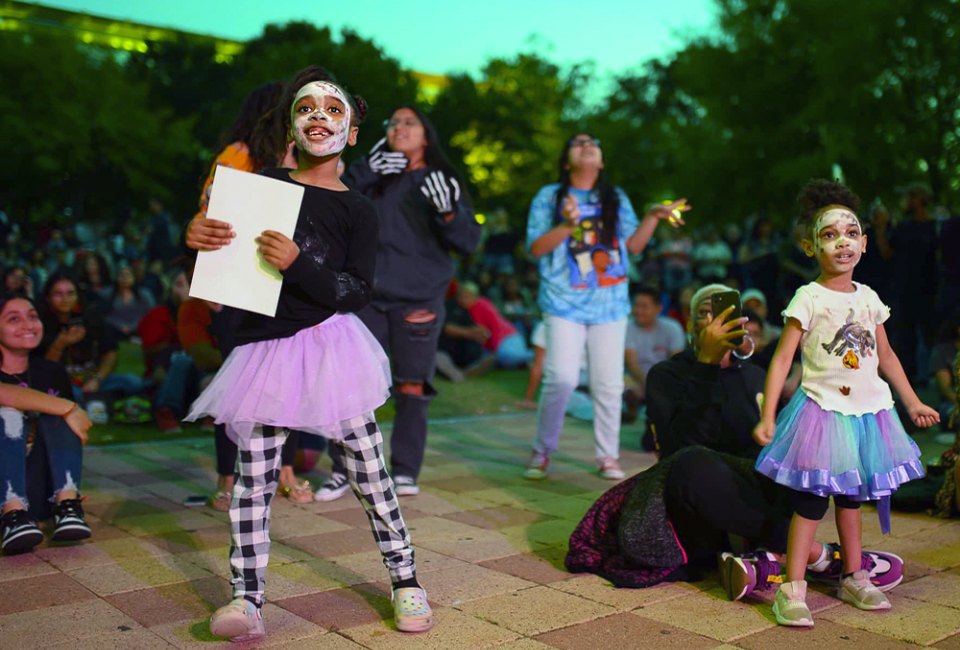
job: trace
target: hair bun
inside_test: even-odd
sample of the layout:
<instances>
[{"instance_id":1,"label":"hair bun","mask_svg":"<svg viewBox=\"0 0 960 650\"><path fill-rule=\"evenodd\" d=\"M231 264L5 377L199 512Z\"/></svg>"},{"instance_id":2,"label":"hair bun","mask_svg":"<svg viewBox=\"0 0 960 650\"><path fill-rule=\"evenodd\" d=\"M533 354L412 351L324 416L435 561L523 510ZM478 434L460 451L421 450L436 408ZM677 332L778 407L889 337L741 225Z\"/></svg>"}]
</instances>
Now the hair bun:
<instances>
[{"instance_id":1,"label":"hair bun","mask_svg":"<svg viewBox=\"0 0 960 650\"><path fill-rule=\"evenodd\" d=\"M857 195L844 185L838 182L825 179L812 179L805 184L797 197L797 201L800 206L800 220L810 219L818 210L830 205L840 205L845 206L857 214L859 210L861 201Z\"/></svg>"},{"instance_id":2,"label":"hair bun","mask_svg":"<svg viewBox=\"0 0 960 650\"><path fill-rule=\"evenodd\" d=\"M365 99L359 95L352 95L352 98L355 105L357 115L355 121L356 125L363 122L368 112L368 105Z\"/></svg>"}]
</instances>

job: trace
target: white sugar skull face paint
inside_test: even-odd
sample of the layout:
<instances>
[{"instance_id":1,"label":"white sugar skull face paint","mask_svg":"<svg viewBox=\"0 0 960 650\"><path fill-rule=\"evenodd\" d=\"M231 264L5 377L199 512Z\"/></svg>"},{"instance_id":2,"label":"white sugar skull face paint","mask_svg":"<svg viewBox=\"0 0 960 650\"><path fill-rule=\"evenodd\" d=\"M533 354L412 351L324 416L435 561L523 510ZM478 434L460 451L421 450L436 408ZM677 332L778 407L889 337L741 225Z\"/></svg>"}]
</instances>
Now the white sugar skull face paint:
<instances>
[{"instance_id":1,"label":"white sugar skull face paint","mask_svg":"<svg viewBox=\"0 0 960 650\"><path fill-rule=\"evenodd\" d=\"M838 207L829 209L819 216L815 224L813 243L814 254L822 270L829 275L836 275L851 272L864 252L865 240L860 222L854 213L848 209Z\"/></svg>"},{"instance_id":2,"label":"white sugar skull face paint","mask_svg":"<svg viewBox=\"0 0 960 650\"><path fill-rule=\"evenodd\" d=\"M814 243L817 251L829 248L837 248L843 246L849 246L859 253L862 248L862 227L856 215L850 210L839 208L831 208L820 215L816 223Z\"/></svg>"},{"instance_id":3,"label":"white sugar skull face paint","mask_svg":"<svg viewBox=\"0 0 960 650\"><path fill-rule=\"evenodd\" d=\"M345 148L350 132L351 112L350 103L341 88L329 82L316 81L304 85L297 93L292 106L291 125L292 135L298 149L316 158L339 153Z\"/></svg>"}]
</instances>

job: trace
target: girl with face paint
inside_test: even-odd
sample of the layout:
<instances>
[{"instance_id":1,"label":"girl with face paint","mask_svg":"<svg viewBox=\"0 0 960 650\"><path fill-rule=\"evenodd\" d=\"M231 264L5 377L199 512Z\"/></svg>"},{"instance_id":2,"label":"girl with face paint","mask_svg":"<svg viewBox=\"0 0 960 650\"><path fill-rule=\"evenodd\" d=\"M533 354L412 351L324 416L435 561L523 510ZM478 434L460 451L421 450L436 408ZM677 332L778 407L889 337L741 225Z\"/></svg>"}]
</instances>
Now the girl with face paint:
<instances>
[{"instance_id":1,"label":"girl with face paint","mask_svg":"<svg viewBox=\"0 0 960 650\"><path fill-rule=\"evenodd\" d=\"M337 171L343 149L356 143L358 128L366 113L365 101L348 93L315 66L298 73L286 96L288 134L298 149L298 168L263 171L266 176L305 188L301 208L293 239L267 228L256 240L262 257L282 273L283 283L275 318L244 311L233 349L208 387L192 405L188 420L212 415L239 447L236 483L229 508L232 536L230 556L234 600L211 616L211 632L240 641L264 635L261 611L269 549L270 506L280 470L280 449L290 428L325 437L342 454L349 483L364 507L392 583L395 623L402 632L427 631L433 624L431 609L416 577L414 554L382 452L382 437L373 413L389 396L389 363L380 345L355 314L371 300L378 234L376 209L370 200L341 183ZM229 243L235 235L227 223L208 220L188 235L187 243L198 250L214 250Z\"/></svg>"},{"instance_id":2,"label":"girl with face paint","mask_svg":"<svg viewBox=\"0 0 960 650\"><path fill-rule=\"evenodd\" d=\"M186 234L188 242L202 234L216 236L218 223L205 219L216 167L223 166L248 172L256 172L277 167L296 168L295 145L288 137L289 105L280 106L287 91L286 83L274 81L257 87L246 96L233 123L222 138L223 147L212 164L200 195L198 212L188 226ZM210 329L215 331L217 345L195 350L194 365L203 372L209 372L211 363L219 365L232 349L234 335L242 317L241 311L228 306L209 308L205 301L188 300L187 315L201 315L211 321ZM223 424L214 427L217 472L218 476L216 491L207 504L215 510L228 511L233 488L237 453L237 446L227 435ZM278 493L296 503L307 503L313 501L313 493L308 480L297 480L293 465L299 445L299 431L291 430L283 447ZM176 426L181 412L174 415L158 410L158 424L162 419L166 427ZM329 72L316 67L317 78L332 78ZM190 328L192 319L187 316L185 326Z\"/></svg>"},{"instance_id":3,"label":"girl with face paint","mask_svg":"<svg viewBox=\"0 0 960 650\"><path fill-rule=\"evenodd\" d=\"M856 212L860 200L844 186L824 179L808 182L799 197L802 208L800 223L807 233L802 243L805 254L816 259L821 271L817 280L799 288L784 313L785 327L767 375L761 418L752 435L763 448L755 467L761 473L793 490L794 508L788 539L786 580L779 589L772 609L779 625L812 626L814 621L806 604L805 568L817 525L827 511L829 497L833 495L844 566L837 597L863 610L890 609L890 603L861 567L860 502L877 501L883 533L889 532L889 501L891 493L906 481L924 476L918 447L907 435L893 407L890 385L896 390L916 427L929 427L940 420L937 411L923 404L914 392L888 340L883 324L891 313L871 288L852 280L853 271L868 245ZM802 353L802 385L778 416L776 407L797 346Z\"/></svg>"}]
</instances>

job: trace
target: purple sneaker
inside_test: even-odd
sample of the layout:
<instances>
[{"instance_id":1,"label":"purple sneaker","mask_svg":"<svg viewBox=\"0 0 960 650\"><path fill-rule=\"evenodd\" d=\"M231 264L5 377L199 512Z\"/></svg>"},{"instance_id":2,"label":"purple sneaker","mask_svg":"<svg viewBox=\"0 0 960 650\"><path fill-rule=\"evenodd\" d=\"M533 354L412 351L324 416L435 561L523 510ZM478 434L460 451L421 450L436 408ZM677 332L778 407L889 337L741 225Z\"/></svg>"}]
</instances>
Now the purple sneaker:
<instances>
[{"instance_id":1,"label":"purple sneaker","mask_svg":"<svg viewBox=\"0 0 960 650\"><path fill-rule=\"evenodd\" d=\"M864 550L862 554L861 569L867 571L871 583L882 592L890 591L903 580L903 560L899 556L888 552L869 550ZM835 584L839 582L843 571L843 565L841 557L841 548L839 544L834 543L825 545L831 560L830 565L822 572L807 571L807 580Z\"/></svg>"},{"instance_id":2,"label":"purple sneaker","mask_svg":"<svg viewBox=\"0 0 960 650\"><path fill-rule=\"evenodd\" d=\"M739 600L750 595L755 591L765 591L772 585L779 586L783 581L780 571L780 566L778 562L767 558L765 553L736 554L725 551L718 556L718 566L721 584L730 600Z\"/></svg>"}]
</instances>

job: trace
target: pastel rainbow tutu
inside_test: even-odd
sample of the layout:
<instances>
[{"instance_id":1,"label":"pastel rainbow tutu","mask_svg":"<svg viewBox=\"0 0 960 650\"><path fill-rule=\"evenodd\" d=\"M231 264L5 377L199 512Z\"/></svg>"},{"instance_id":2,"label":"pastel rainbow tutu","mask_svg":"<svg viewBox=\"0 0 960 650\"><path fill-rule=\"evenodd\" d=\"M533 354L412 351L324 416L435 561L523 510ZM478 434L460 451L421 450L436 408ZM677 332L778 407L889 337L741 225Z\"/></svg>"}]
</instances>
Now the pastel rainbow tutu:
<instances>
[{"instance_id":1,"label":"pastel rainbow tutu","mask_svg":"<svg viewBox=\"0 0 960 650\"><path fill-rule=\"evenodd\" d=\"M253 342L236 347L227 358L213 380L192 405L186 420L195 420L211 415L218 424L227 423L230 436L248 437L257 424L282 427L341 440L344 435L343 421L363 417L372 422L374 410L385 402L390 395L391 375L389 361L377 340L354 314L338 313L321 323L302 330L290 337Z\"/></svg>"},{"instance_id":2,"label":"pastel rainbow tutu","mask_svg":"<svg viewBox=\"0 0 960 650\"><path fill-rule=\"evenodd\" d=\"M800 388L777 418L774 440L762 450L756 462L756 470L775 481L795 490L813 493L820 496L843 495L857 501L886 500L901 484L925 476L918 447L906 433L894 409L854 416L824 410Z\"/></svg>"}]
</instances>

